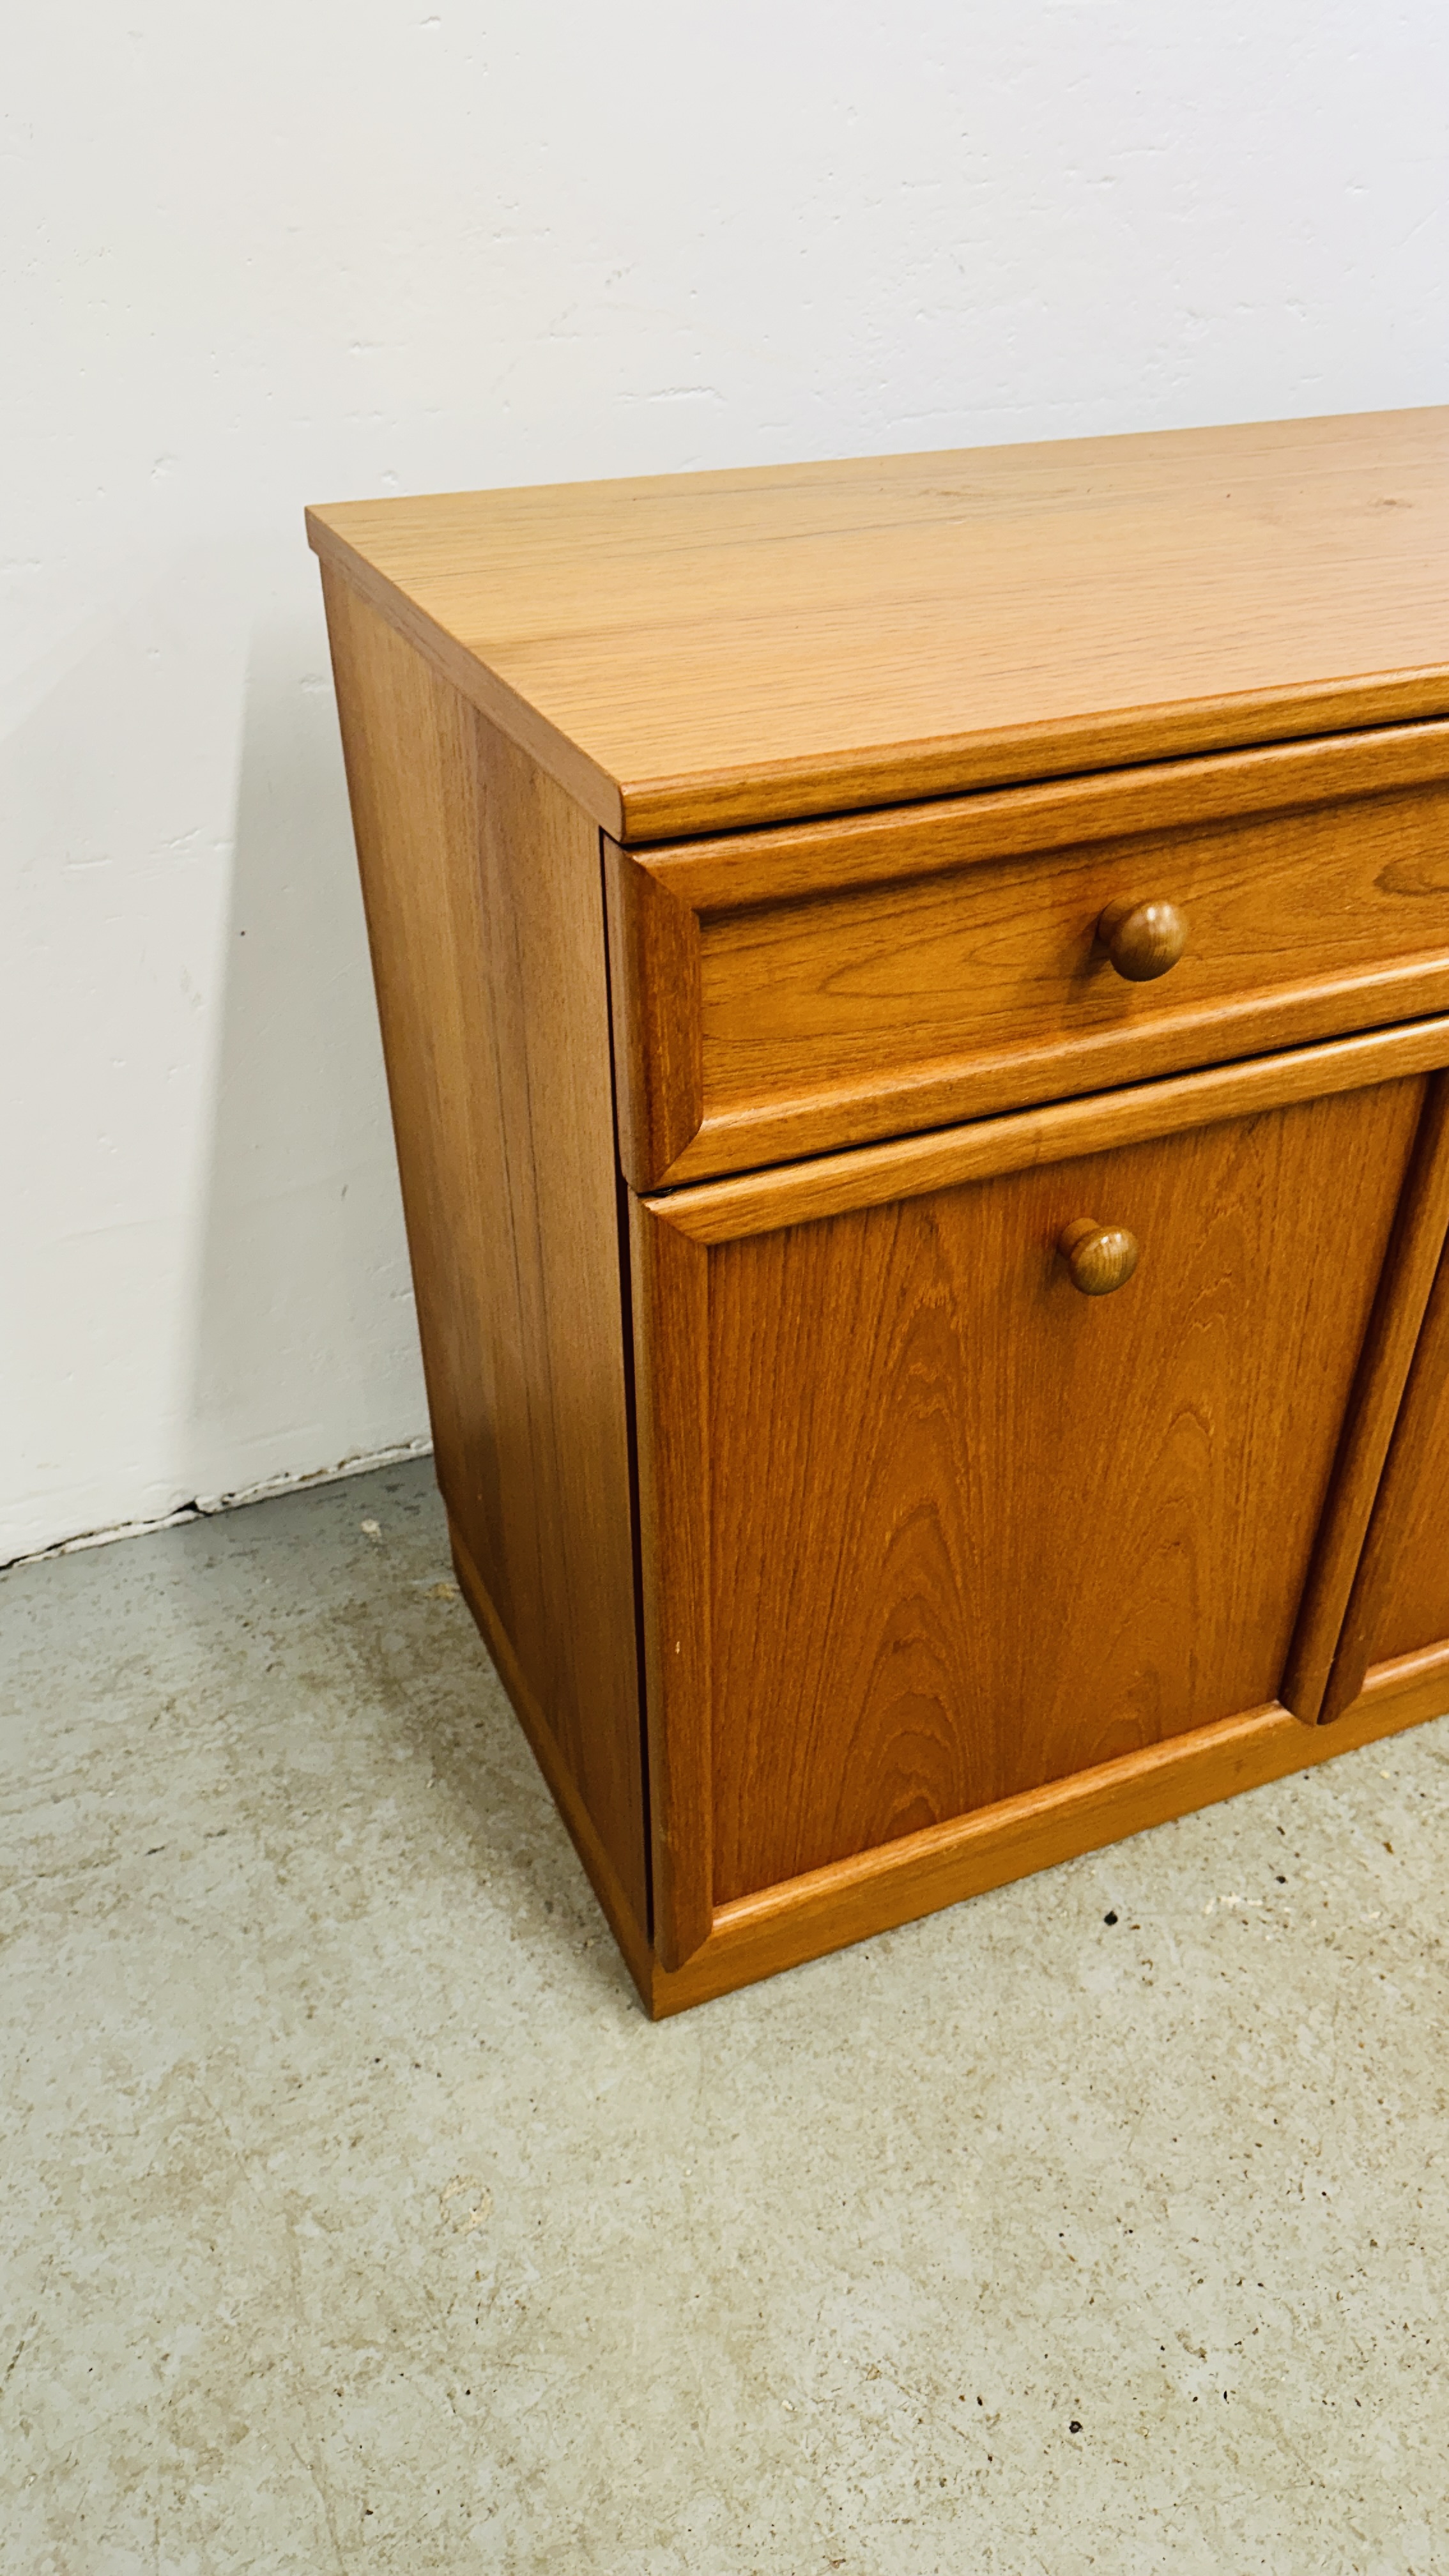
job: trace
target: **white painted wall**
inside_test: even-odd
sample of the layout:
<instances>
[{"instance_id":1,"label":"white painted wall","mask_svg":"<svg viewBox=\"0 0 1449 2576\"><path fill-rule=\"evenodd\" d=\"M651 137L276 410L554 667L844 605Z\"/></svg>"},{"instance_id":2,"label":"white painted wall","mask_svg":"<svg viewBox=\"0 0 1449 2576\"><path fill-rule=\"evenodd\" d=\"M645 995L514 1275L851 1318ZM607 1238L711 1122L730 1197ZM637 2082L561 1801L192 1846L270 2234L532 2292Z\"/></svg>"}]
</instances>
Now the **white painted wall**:
<instances>
[{"instance_id":1,"label":"white painted wall","mask_svg":"<svg viewBox=\"0 0 1449 2576\"><path fill-rule=\"evenodd\" d=\"M300 529L304 501L1449 399L1444 118L1449 25L1441 0L1183 0L716 0L573 0L286 0L224 10L186 0L28 11L6 37L4 625L0 1264L0 1557L408 1439L425 1428L415 1335L315 577Z\"/></svg>"}]
</instances>

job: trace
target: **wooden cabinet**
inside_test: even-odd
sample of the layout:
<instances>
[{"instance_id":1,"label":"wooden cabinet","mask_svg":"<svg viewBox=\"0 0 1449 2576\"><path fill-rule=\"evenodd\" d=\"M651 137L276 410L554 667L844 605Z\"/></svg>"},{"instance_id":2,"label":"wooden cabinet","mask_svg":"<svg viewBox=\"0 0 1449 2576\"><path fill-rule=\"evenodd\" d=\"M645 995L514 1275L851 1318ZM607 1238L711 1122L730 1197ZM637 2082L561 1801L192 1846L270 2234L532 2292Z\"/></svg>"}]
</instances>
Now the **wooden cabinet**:
<instances>
[{"instance_id":1,"label":"wooden cabinet","mask_svg":"<svg viewBox=\"0 0 1449 2576\"><path fill-rule=\"evenodd\" d=\"M666 2012L1449 1707L1449 1261L1449 929L1449 415L1429 413L315 512L439 1462L460 1579L650 2010Z\"/></svg>"}]
</instances>

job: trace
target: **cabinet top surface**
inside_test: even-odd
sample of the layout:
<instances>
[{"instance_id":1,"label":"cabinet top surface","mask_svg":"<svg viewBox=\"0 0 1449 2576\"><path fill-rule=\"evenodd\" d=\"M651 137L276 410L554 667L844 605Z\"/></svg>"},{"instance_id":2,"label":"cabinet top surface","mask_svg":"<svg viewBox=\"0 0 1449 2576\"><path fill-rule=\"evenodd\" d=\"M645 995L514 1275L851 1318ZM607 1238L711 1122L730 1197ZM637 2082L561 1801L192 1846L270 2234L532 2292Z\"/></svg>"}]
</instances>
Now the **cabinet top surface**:
<instances>
[{"instance_id":1,"label":"cabinet top surface","mask_svg":"<svg viewBox=\"0 0 1449 2576\"><path fill-rule=\"evenodd\" d=\"M1245 426L339 505L308 513L311 540L621 838L651 841L1449 712L1449 407Z\"/></svg>"}]
</instances>

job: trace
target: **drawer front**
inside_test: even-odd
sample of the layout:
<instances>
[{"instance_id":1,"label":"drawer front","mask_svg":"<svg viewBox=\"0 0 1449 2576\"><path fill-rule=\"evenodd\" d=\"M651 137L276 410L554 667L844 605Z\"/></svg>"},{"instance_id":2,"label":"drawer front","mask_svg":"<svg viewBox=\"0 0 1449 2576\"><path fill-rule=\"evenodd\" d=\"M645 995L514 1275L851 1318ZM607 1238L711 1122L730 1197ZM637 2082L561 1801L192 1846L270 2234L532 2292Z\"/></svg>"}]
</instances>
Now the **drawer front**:
<instances>
[{"instance_id":1,"label":"drawer front","mask_svg":"<svg viewBox=\"0 0 1449 2576\"><path fill-rule=\"evenodd\" d=\"M976 812L873 825L867 819L814 827L812 877L797 832L785 897L761 891L769 852L721 850L643 863L619 852L615 860L616 995L623 994L631 1041L620 1053L635 1094L623 1131L625 1169L636 1186L651 1187L765 1164L1428 1013L1449 1006L1449 782L1427 784L994 856ZM1103 933L1134 906L1172 906L1182 953L1151 981L1132 979L1134 921L1118 929L1116 952ZM1062 828L1072 826L1072 800L1059 792ZM1089 821L1110 820L1110 795ZM1291 762L1269 777L1293 784Z\"/></svg>"},{"instance_id":2,"label":"drawer front","mask_svg":"<svg viewBox=\"0 0 1449 2576\"><path fill-rule=\"evenodd\" d=\"M1314 1589L1345 1473L1376 1479L1445 1222L1443 1077L1421 1073L1400 1031L1323 1050L1326 1083L1408 1065L1398 1077L1314 1092L1306 1058L1279 1058L1280 1100L1228 1115L1237 1068L1130 1095L1131 1126L1107 1099L1022 1120L997 1122L993 1151L954 1131L967 1176L927 1188L903 1144L634 1204L634 1262L656 1893L683 1957L725 1909L763 1890L1171 1738L1278 1702L1297 1626L1314 1612ZM681 1887L682 1856L710 1854L707 1886ZM1432 1052L1449 1057L1449 1027L1438 1021ZM823 1174L814 1216L803 1175Z\"/></svg>"}]
</instances>

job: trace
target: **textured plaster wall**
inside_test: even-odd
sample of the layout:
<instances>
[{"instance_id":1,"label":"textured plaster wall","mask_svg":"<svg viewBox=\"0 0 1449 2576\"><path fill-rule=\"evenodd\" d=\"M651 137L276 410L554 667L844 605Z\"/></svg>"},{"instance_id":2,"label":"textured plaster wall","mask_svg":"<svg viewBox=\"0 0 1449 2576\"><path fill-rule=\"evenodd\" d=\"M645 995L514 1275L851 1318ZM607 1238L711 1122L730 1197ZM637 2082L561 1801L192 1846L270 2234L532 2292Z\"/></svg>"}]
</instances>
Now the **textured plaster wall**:
<instances>
[{"instance_id":1,"label":"textured plaster wall","mask_svg":"<svg viewBox=\"0 0 1449 2576\"><path fill-rule=\"evenodd\" d=\"M474 6L378 0L223 11L145 0L123 13L82 0L8 30L3 171L7 406L0 735L3 806L0 1229L0 1557L408 1440L425 1428L411 1302L304 500L1425 402L1448 396L1444 114L1449 28L1438 0L1367 9L1324 0L1229 0L1197 12L1143 0L871 0Z\"/></svg>"}]
</instances>

